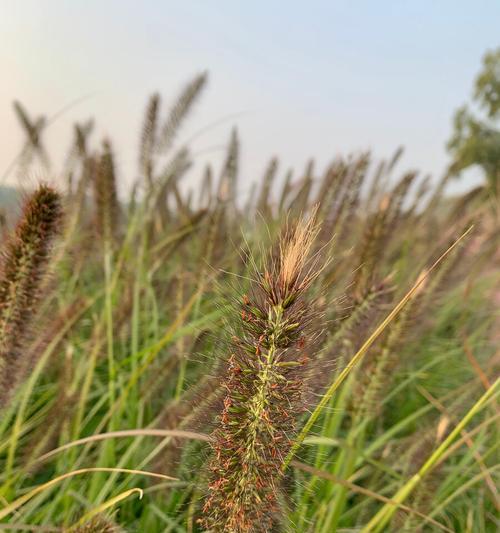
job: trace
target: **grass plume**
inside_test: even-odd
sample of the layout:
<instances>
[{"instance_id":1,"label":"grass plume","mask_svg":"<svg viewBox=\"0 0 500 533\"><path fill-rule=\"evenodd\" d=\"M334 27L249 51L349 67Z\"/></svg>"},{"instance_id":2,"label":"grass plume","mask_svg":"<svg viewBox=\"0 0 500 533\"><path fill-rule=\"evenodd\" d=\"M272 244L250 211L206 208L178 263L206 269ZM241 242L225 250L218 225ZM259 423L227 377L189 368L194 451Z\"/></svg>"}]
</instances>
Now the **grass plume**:
<instances>
[{"instance_id":1,"label":"grass plume","mask_svg":"<svg viewBox=\"0 0 500 533\"><path fill-rule=\"evenodd\" d=\"M224 405L214 437L214 458L210 466L211 478L208 496L204 508L206 526L213 530L242 533L250 531L268 531L273 523L279 522L279 495L282 478L281 467L283 458L289 450L294 432L295 420L304 408L304 374L314 342L315 331L313 325L314 305L307 301L305 293L318 272L318 264L309 256L318 230L313 216L307 220L303 219L280 240L277 251L269 257L262 273L256 269L251 296L243 296L239 331L233 340L233 350L228 361L228 372L223 384L225 392Z\"/></svg>"},{"instance_id":2,"label":"grass plume","mask_svg":"<svg viewBox=\"0 0 500 533\"><path fill-rule=\"evenodd\" d=\"M97 163L94 178L94 186L96 209L96 229L98 233L105 241L112 242L117 235L120 211L117 195L115 167L114 158L110 141L104 140L102 149L102 153Z\"/></svg>"},{"instance_id":3,"label":"grass plume","mask_svg":"<svg viewBox=\"0 0 500 533\"><path fill-rule=\"evenodd\" d=\"M24 351L41 294L39 290L50 260L53 239L60 230L62 214L61 199L58 193L50 187L42 185L33 193L24 206L21 218L14 233L8 240L3 251L0 285L0 405L5 403L19 379L19 371L23 366Z\"/></svg>"}]
</instances>

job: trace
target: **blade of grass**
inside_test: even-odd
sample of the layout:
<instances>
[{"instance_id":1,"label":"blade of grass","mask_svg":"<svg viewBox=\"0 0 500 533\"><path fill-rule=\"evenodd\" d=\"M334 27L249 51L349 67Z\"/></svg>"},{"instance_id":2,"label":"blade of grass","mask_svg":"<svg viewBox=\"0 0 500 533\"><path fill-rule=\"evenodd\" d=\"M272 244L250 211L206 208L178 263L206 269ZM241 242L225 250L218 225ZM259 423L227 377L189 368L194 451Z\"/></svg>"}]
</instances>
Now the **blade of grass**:
<instances>
[{"instance_id":1,"label":"blade of grass","mask_svg":"<svg viewBox=\"0 0 500 533\"><path fill-rule=\"evenodd\" d=\"M419 277L413 286L369 337L340 373L323 396L314 410L311 414L284 461L282 467L285 471L293 457L300 447L304 439L314 425L324 408L330 401L333 395L364 355L386 328L405 306L418 292L421 286L430 274L458 245L472 230L472 225L468 230L451 245L434 263L423 275Z\"/></svg>"},{"instance_id":2,"label":"blade of grass","mask_svg":"<svg viewBox=\"0 0 500 533\"><path fill-rule=\"evenodd\" d=\"M398 503L404 502L414 489L420 482L422 478L432 470L455 439L460 434L471 419L482 409L489 399L494 397L500 384L500 377L495 382L481 397L455 427L454 429L435 451L431 455L417 473L408 480L408 482L399 489L392 499ZM385 504L361 531L364 533L368 533L372 531L379 532L385 528L395 512L396 508L393 504Z\"/></svg>"},{"instance_id":3,"label":"blade of grass","mask_svg":"<svg viewBox=\"0 0 500 533\"><path fill-rule=\"evenodd\" d=\"M101 504L95 508L84 514L80 520L66 530L69 533L87 522L94 517L98 515L107 509L122 501L126 499L133 494L138 493L139 495L139 499L142 499L143 495L143 490L139 488L132 488L121 493L109 499Z\"/></svg>"},{"instance_id":4,"label":"blade of grass","mask_svg":"<svg viewBox=\"0 0 500 533\"><path fill-rule=\"evenodd\" d=\"M209 442L211 441L210 436L200 433L190 431L176 430L148 429L133 429L103 433L94 435L76 440L56 448L37 458L35 462L42 462L63 451L73 447L89 443L115 438L142 436L146 436L165 437L169 436L179 438L198 440Z\"/></svg>"},{"instance_id":5,"label":"blade of grass","mask_svg":"<svg viewBox=\"0 0 500 533\"><path fill-rule=\"evenodd\" d=\"M430 522L441 530L453 533L453 531L442 524L436 521L429 516L422 513L417 510L403 504L400 504L382 495L353 483L348 480L340 478L328 472L316 468L293 459L290 466L324 479L331 481L348 489L355 493L361 494L385 503L390 503L407 512L412 513Z\"/></svg>"},{"instance_id":6,"label":"blade of grass","mask_svg":"<svg viewBox=\"0 0 500 533\"><path fill-rule=\"evenodd\" d=\"M0 521L11 514L35 496L43 492L62 481L68 478L88 473L99 472L114 472L118 471L122 473L137 474L168 480L177 480L177 478L172 477L162 474L140 470L126 469L118 469L109 467L91 467L68 472L36 487L27 493L12 502L0 510Z\"/></svg>"}]
</instances>

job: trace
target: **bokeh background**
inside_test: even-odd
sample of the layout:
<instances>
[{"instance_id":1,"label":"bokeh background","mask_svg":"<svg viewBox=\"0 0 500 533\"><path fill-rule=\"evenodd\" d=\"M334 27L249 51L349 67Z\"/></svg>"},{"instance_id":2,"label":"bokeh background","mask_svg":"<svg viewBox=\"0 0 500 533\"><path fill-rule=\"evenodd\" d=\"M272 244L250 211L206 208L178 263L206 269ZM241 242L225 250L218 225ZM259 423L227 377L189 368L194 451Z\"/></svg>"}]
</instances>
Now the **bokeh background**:
<instances>
[{"instance_id":1,"label":"bokeh background","mask_svg":"<svg viewBox=\"0 0 500 533\"><path fill-rule=\"evenodd\" d=\"M136 178L138 131L147 97L157 89L166 102L172 102L187 79L205 69L211 74L208 89L182 131L178 142L189 140L198 165L224 157L230 126L237 125L242 142L240 185L260 178L270 157L276 154L284 164L301 172L310 156L316 157L320 169L336 155L371 148L377 157L389 157L400 144L405 146L404 166L432 174L437 180L450 161L445 146L452 129L452 117L455 109L468 99L484 52L499 45L500 4L497 0L385 1L240 2L100 0L75 1L53 0L2 0L0 4L0 134L0 172L2 176L22 146L23 133L12 110L12 100L19 99L33 115L57 116L43 136L53 164L53 180L68 148L67 141L72 123L96 116L95 143L106 134L113 138L122 191ZM450 188L457 191L470 188L481 179L481 169L473 169Z\"/></svg>"}]
</instances>

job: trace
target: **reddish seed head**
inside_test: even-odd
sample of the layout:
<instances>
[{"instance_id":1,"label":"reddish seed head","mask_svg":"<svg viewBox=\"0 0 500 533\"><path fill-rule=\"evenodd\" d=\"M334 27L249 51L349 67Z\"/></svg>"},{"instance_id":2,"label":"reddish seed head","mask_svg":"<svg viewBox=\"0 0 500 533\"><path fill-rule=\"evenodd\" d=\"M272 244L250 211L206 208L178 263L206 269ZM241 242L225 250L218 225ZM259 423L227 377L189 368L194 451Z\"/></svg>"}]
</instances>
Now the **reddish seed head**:
<instances>
[{"instance_id":1,"label":"reddish seed head","mask_svg":"<svg viewBox=\"0 0 500 533\"><path fill-rule=\"evenodd\" d=\"M13 235L4 247L4 259L1 266L0 283L0 404L4 403L21 377L18 372L23 367L21 359L25 353L23 349L27 339L40 294L42 282L48 266L53 238L59 232L62 214L60 194L48 186L41 185L26 202L21 219Z\"/></svg>"},{"instance_id":2,"label":"reddish seed head","mask_svg":"<svg viewBox=\"0 0 500 533\"><path fill-rule=\"evenodd\" d=\"M211 467L212 475L204 525L212 531L242 533L270 531L276 522L278 510L278 494L282 479L281 462L290 448L289 434L293 434L295 416L302 412L302 381L299 374L309 357L302 352L312 323L311 310L302 296L318 272L309 262L308 255L317 232L313 221L301 222L283 238L278 248L278 257L272 256L262 274L256 273L258 281L253 287L251 312L249 311L250 299L246 294L242 296L240 332L233 337L234 349L228 360L228 372L223 387L227 393L219 420L219 426L214 435L214 459Z\"/></svg>"}]
</instances>

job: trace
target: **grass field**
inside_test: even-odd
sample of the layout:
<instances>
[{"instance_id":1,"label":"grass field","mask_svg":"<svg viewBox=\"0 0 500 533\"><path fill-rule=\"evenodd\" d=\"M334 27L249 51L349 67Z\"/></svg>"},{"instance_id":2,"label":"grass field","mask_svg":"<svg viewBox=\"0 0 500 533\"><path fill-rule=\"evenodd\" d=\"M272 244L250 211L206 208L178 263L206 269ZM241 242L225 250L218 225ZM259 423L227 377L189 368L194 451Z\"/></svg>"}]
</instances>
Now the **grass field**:
<instances>
[{"instance_id":1,"label":"grass field","mask_svg":"<svg viewBox=\"0 0 500 533\"><path fill-rule=\"evenodd\" d=\"M246 198L238 194L238 134L232 132L222 168L208 168L190 191L180 183L192 166L190 150L179 141L182 123L204 86L204 75L188 84L168 113L157 95L151 96L140 135L139 178L128 200L122 201L110 140L91 150L87 127L78 125L67 167L68 192L41 187L30 196L15 228L4 226L2 278L0 284L0 529L19 531L131 532L276 531L327 533L337 531L450 531L482 533L499 531L499 417L499 209L498 200L482 187L456 199L445 195L446 178L437 184L413 172L402 173L401 153L377 165L367 153L337 159L325 170L310 164L304 172L288 176L274 159L254 192ZM35 133L18 161L19 173L27 172L40 150Z\"/></svg>"}]
</instances>

